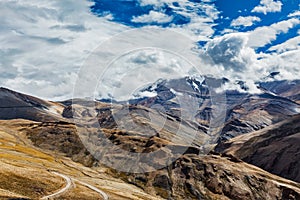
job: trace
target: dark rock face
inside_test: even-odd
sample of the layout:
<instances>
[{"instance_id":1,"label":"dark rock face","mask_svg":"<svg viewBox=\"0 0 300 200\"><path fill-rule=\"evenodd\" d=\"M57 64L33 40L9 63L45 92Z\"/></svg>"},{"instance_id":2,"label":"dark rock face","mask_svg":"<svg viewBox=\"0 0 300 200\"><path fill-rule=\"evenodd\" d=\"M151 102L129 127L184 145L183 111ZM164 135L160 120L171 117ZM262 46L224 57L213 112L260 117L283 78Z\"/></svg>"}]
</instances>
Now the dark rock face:
<instances>
[{"instance_id":1,"label":"dark rock face","mask_svg":"<svg viewBox=\"0 0 300 200\"><path fill-rule=\"evenodd\" d=\"M153 181L152 185L163 198L168 198L171 194L172 184L170 179L167 174L160 174L156 176L155 177Z\"/></svg>"},{"instance_id":2,"label":"dark rock face","mask_svg":"<svg viewBox=\"0 0 300 200\"><path fill-rule=\"evenodd\" d=\"M26 133L28 138L33 142L35 146L44 149L62 153L71 158L75 161L83 164L87 166L92 166L95 160L86 149L82 143L79 137L78 137L75 125L64 121L58 122L50 122L25 124L20 130Z\"/></svg>"},{"instance_id":3,"label":"dark rock face","mask_svg":"<svg viewBox=\"0 0 300 200\"><path fill-rule=\"evenodd\" d=\"M62 116L65 118L73 118L73 115L72 106L67 106L63 111Z\"/></svg>"},{"instance_id":4,"label":"dark rock face","mask_svg":"<svg viewBox=\"0 0 300 200\"><path fill-rule=\"evenodd\" d=\"M295 181L300 182L300 143L300 115L299 115L271 127L269 127L258 132L235 138L231 141L226 142L217 146L214 151L227 154L233 154L234 156L268 171L272 173Z\"/></svg>"},{"instance_id":5,"label":"dark rock face","mask_svg":"<svg viewBox=\"0 0 300 200\"><path fill-rule=\"evenodd\" d=\"M253 169L246 164L242 162L235 163L231 162L229 158L216 156L206 156L200 157L197 155L190 154L188 155L184 155L170 166L159 171L143 174L121 174L117 173L117 176L124 177L125 180L142 188L151 194L157 194L166 199L242 199L283 199L288 196L289 196L296 200L299 195L299 190L295 191L282 186L276 182L276 177L269 174L265 176L262 175L263 171Z\"/></svg>"}]
</instances>

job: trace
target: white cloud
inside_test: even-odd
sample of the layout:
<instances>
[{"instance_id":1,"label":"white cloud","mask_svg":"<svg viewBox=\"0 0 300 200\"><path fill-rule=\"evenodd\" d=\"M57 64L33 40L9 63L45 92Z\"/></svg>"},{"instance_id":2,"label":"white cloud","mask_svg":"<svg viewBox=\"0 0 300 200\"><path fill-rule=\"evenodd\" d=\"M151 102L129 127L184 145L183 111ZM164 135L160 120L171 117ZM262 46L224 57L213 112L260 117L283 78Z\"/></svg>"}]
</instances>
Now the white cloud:
<instances>
[{"instance_id":1,"label":"white cloud","mask_svg":"<svg viewBox=\"0 0 300 200\"><path fill-rule=\"evenodd\" d=\"M226 70L231 70L239 72L244 70L246 66L251 60L248 53L252 51L251 55L252 53L253 55L253 50L249 48L246 48L247 40L248 40L246 36L246 35L232 33L226 35L219 38L216 38L211 41L207 44L207 52L215 64L222 64Z\"/></svg>"},{"instance_id":2,"label":"white cloud","mask_svg":"<svg viewBox=\"0 0 300 200\"><path fill-rule=\"evenodd\" d=\"M300 16L300 11L296 11L288 15L288 17L295 17Z\"/></svg>"},{"instance_id":3,"label":"white cloud","mask_svg":"<svg viewBox=\"0 0 300 200\"><path fill-rule=\"evenodd\" d=\"M201 56L204 61L210 61L204 65L210 66L213 70L206 70L219 78L225 76L232 81L224 87L238 90L239 86L234 81L241 80L246 81L246 85L250 88L250 92L258 92L254 83L261 80L271 72L278 71L280 72L279 79L286 79L290 80L295 79L299 79L300 75L299 63L300 47L300 43L299 36L292 38L281 44L271 47L272 53L255 53L254 48L263 47L268 44L277 39L277 35L287 33L289 29L294 27L298 24L300 24L300 20L295 18L272 24L271 26L259 27L252 31L246 32L242 32L230 33L220 37L217 37L209 41L206 46L206 51L202 51Z\"/></svg>"},{"instance_id":4,"label":"white cloud","mask_svg":"<svg viewBox=\"0 0 300 200\"><path fill-rule=\"evenodd\" d=\"M139 0L141 6L145 6L152 5L150 6L160 7L164 5L165 4L170 4L177 1L178 0ZM183 0L179 0L181 1Z\"/></svg>"},{"instance_id":5,"label":"white cloud","mask_svg":"<svg viewBox=\"0 0 300 200\"><path fill-rule=\"evenodd\" d=\"M255 87L255 82L260 81L270 73L270 72L279 71L280 73L277 78L278 79L295 80L300 78L299 60L300 50L299 45L294 49L287 49L283 52L275 52L270 54L266 53L256 53L252 48L247 45L249 35L246 33L233 33L211 40L207 45L207 51L202 53L201 58L202 56L203 61L211 61L204 63L206 66L212 68L205 71L217 77L226 77L231 81L221 89L233 89L240 90L240 86L236 84L236 81L241 80L245 81L245 85L249 88L249 92L256 93L260 91ZM289 40L285 46L286 47L290 42ZM279 46L275 47L279 49Z\"/></svg>"},{"instance_id":6,"label":"white cloud","mask_svg":"<svg viewBox=\"0 0 300 200\"><path fill-rule=\"evenodd\" d=\"M139 90L161 78L164 79L180 78L189 75L189 72L192 71L193 67L188 61L172 52L164 51L160 49L139 49L141 50L134 51L119 58L112 63L103 75L103 78L99 84L95 96L98 98L108 98L112 97L119 101L131 99L137 94Z\"/></svg>"},{"instance_id":7,"label":"white cloud","mask_svg":"<svg viewBox=\"0 0 300 200\"><path fill-rule=\"evenodd\" d=\"M155 11L163 13L164 11L163 7L166 5L170 7L178 16L182 16L188 23L180 25L172 25L172 29L183 33L196 40L207 40L213 35L215 31L213 27L215 27L214 20L218 19L219 12L216 7L212 4L208 4L203 1L201 2L195 2L183 0L139 0L140 6L147 6L149 5L153 6ZM177 7L172 3L177 3L178 5Z\"/></svg>"},{"instance_id":8,"label":"white cloud","mask_svg":"<svg viewBox=\"0 0 300 200\"><path fill-rule=\"evenodd\" d=\"M278 79L283 79L292 80L299 79L300 75L299 62L300 49L295 49L297 50L291 50L280 53L265 54L263 58L259 61L259 64L264 67L269 69L269 71L279 71L280 73Z\"/></svg>"},{"instance_id":9,"label":"white cloud","mask_svg":"<svg viewBox=\"0 0 300 200\"><path fill-rule=\"evenodd\" d=\"M248 16L246 17L240 16L236 19L235 19L231 22L231 26L237 27L240 26L248 27L253 25L255 22L259 22L262 20L258 17L254 16Z\"/></svg>"},{"instance_id":10,"label":"white cloud","mask_svg":"<svg viewBox=\"0 0 300 200\"><path fill-rule=\"evenodd\" d=\"M113 20L114 18L114 16L109 12L107 12L103 14L102 17L108 20Z\"/></svg>"},{"instance_id":11,"label":"white cloud","mask_svg":"<svg viewBox=\"0 0 300 200\"><path fill-rule=\"evenodd\" d=\"M219 17L219 12L214 5L210 4L206 4L202 2L201 3L197 2L198 3L182 0L184 1L179 1L179 7L178 7L171 5L170 6L176 13L185 17L190 20L189 23L171 27L175 30L183 33L186 34L194 40L197 41L197 40L206 41L210 39L211 37L215 32L214 26L216 26L215 22ZM200 16L199 13L203 13Z\"/></svg>"},{"instance_id":12,"label":"white cloud","mask_svg":"<svg viewBox=\"0 0 300 200\"><path fill-rule=\"evenodd\" d=\"M181 77L187 75L191 70L192 64L202 63L197 54L193 53L191 49L194 44L190 38L177 32L156 27L145 27L130 30L113 37L98 48L94 50L84 64L82 70L79 74L79 81L74 95L77 97L84 96L89 96L95 93L94 90L97 83L99 83L99 94L96 93L96 97L108 98L112 96L119 100L124 100L129 98L133 94L134 90L150 82L153 82L160 78L177 77Z\"/></svg>"},{"instance_id":13,"label":"white cloud","mask_svg":"<svg viewBox=\"0 0 300 200\"><path fill-rule=\"evenodd\" d=\"M268 49L271 51L276 51L280 53L282 53L288 51L299 49L300 49L300 36L297 36L288 40L283 43L273 46Z\"/></svg>"},{"instance_id":14,"label":"white cloud","mask_svg":"<svg viewBox=\"0 0 300 200\"><path fill-rule=\"evenodd\" d=\"M58 0L50 1L45 0L37 1L31 0L17 1L10 0L6 1L0 1L0 72L1 70L0 82L1 86L8 87L12 89L50 99L67 98L71 97L76 74L83 61L96 46L101 42L115 34L120 32L126 29L126 27L106 20L93 15L90 11L91 2L85 1Z\"/></svg>"},{"instance_id":15,"label":"white cloud","mask_svg":"<svg viewBox=\"0 0 300 200\"><path fill-rule=\"evenodd\" d=\"M217 72L217 74L212 74L218 77L228 77L231 81L242 80L253 81L258 79L261 75L256 75L262 72L260 66L257 65L257 60L258 56L253 49L247 46L248 40L248 34L242 33L231 33L221 37L213 39L207 43L206 48L208 49L202 54L203 60L211 60L210 64L213 69L213 72Z\"/></svg>"},{"instance_id":16,"label":"white cloud","mask_svg":"<svg viewBox=\"0 0 300 200\"><path fill-rule=\"evenodd\" d=\"M137 23L167 23L172 21L173 17L171 16L169 16L163 13L154 11L150 11L149 14L147 14L139 16L134 16L132 20L130 21Z\"/></svg>"},{"instance_id":17,"label":"white cloud","mask_svg":"<svg viewBox=\"0 0 300 200\"><path fill-rule=\"evenodd\" d=\"M262 47L266 45L267 44L269 44L276 39L278 34L286 33L292 28L299 24L300 24L300 20L298 19L292 18L287 20L278 22L273 24L269 26L259 27L252 31L248 32L249 35L248 46L255 48L258 47Z\"/></svg>"},{"instance_id":18,"label":"white cloud","mask_svg":"<svg viewBox=\"0 0 300 200\"><path fill-rule=\"evenodd\" d=\"M69 0L62 1L58 0L51 1L43 0L37 2L33 0L13 1L0 1L0 82L1 86L8 87L12 89L44 98L51 99L60 99L71 98L78 71L91 52L101 43L116 34L129 29L129 28L120 24L109 21L113 19L112 13L107 13L101 19L90 12L91 1L80 1L76 2ZM218 17L218 12L213 5L198 4L186 1L179 1L180 6L176 8L174 12L178 12L189 19L191 23L183 25L174 26L169 29L183 33L188 38L189 46L192 46L192 40L196 41L200 38L207 40L214 33L213 26L213 21ZM168 38L160 42L166 46L175 44L173 41L180 45L182 39L172 35ZM204 16L199 16L189 9L202 11ZM118 44L113 47L108 53L113 53L119 48ZM97 74L93 73L87 78L97 80ZM174 60L170 60L171 63L177 70L178 66ZM169 67L162 68L162 73L169 71ZM161 22L163 19L156 15L156 20ZM173 1L160 1L165 3L169 2L171 7ZM156 6L158 10L151 13L160 12L160 8ZM155 79L159 78L159 74L155 74ZM136 41L136 44L141 44L141 41ZM186 47L186 42L180 46ZM154 41L149 41L151 46ZM140 40L145 41L141 37Z\"/></svg>"},{"instance_id":19,"label":"white cloud","mask_svg":"<svg viewBox=\"0 0 300 200\"><path fill-rule=\"evenodd\" d=\"M236 33L239 31L234 29L225 28L221 33L223 35L230 33Z\"/></svg>"},{"instance_id":20,"label":"white cloud","mask_svg":"<svg viewBox=\"0 0 300 200\"><path fill-rule=\"evenodd\" d=\"M263 13L266 15L267 13L272 12L280 12L283 4L282 3L281 1L277 0L278 1L270 0L261 0L260 3L260 5L256 6L252 11L252 12Z\"/></svg>"}]
</instances>

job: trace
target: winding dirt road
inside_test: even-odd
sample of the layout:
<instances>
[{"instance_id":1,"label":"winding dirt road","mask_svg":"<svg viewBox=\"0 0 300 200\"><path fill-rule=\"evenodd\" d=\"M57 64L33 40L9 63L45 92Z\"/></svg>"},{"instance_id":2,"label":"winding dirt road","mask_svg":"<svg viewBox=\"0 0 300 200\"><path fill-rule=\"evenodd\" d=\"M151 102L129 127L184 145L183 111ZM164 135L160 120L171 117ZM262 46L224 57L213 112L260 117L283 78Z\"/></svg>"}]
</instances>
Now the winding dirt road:
<instances>
[{"instance_id":1,"label":"winding dirt road","mask_svg":"<svg viewBox=\"0 0 300 200\"><path fill-rule=\"evenodd\" d=\"M66 186L62 188L58 191L52 194L42 197L41 200L47 200L58 197L62 195L68 191L70 189L71 189L74 183L74 181L78 182L79 184L83 185L96 192L102 196L104 200L109 200L109 196L103 191L89 184L76 179L71 178L63 174L61 174L57 172L52 172L52 173L61 177L65 179L66 183Z\"/></svg>"},{"instance_id":2,"label":"winding dirt road","mask_svg":"<svg viewBox=\"0 0 300 200\"><path fill-rule=\"evenodd\" d=\"M102 196L104 200L109 200L109 197L106 193L99 189L91 185L84 182L80 181L76 179L72 179L75 181L80 183L80 184L85 186L98 193Z\"/></svg>"},{"instance_id":3,"label":"winding dirt road","mask_svg":"<svg viewBox=\"0 0 300 200\"><path fill-rule=\"evenodd\" d=\"M71 178L67 176L56 172L51 172L54 174L60 176L65 179L66 183L67 183L65 187L60 189L60 190L50 195L45 196L40 199L42 200L46 200L57 197L63 194L67 191L72 187L72 182Z\"/></svg>"}]
</instances>

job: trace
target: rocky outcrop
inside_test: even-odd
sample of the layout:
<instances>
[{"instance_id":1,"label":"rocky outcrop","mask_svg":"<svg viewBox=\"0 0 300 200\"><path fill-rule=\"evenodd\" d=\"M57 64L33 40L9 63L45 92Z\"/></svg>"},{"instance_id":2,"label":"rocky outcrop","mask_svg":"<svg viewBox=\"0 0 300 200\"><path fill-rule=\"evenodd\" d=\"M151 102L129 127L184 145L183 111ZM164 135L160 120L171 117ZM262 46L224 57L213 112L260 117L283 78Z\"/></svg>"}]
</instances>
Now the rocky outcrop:
<instances>
[{"instance_id":1,"label":"rocky outcrop","mask_svg":"<svg viewBox=\"0 0 300 200\"><path fill-rule=\"evenodd\" d=\"M68 122L61 121L57 122L51 122L37 123L39 122L26 123L19 125L19 130L26 134L28 138L32 141L34 145L42 149L60 153L66 156L71 158L75 161L83 164L86 166L92 166L95 160L91 154L87 150L82 143L82 142L78 136L76 128L74 124Z\"/></svg>"},{"instance_id":2,"label":"rocky outcrop","mask_svg":"<svg viewBox=\"0 0 300 200\"><path fill-rule=\"evenodd\" d=\"M181 157L168 167L154 172L142 174L114 173L117 177L121 177L125 180L142 188L149 193L155 195L159 195L166 199L233 199L238 200L251 199L255 200L260 199L293 199L295 200L300 198L300 184L294 183L268 173L262 170L230 157L223 157L211 155L207 156L200 156L193 154L188 154Z\"/></svg>"}]
</instances>

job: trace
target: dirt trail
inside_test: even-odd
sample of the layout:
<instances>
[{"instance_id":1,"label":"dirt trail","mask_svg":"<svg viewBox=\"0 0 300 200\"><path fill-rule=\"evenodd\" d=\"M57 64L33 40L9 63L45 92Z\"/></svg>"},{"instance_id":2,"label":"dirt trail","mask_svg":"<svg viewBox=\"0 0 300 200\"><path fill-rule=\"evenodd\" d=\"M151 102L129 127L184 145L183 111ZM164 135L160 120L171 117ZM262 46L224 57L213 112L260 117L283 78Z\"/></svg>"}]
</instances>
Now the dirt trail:
<instances>
[{"instance_id":1,"label":"dirt trail","mask_svg":"<svg viewBox=\"0 0 300 200\"><path fill-rule=\"evenodd\" d=\"M65 179L66 182L66 186L62 188L58 191L52 194L42 197L41 200L46 200L58 197L64 194L70 189L71 189L74 183L73 181L75 181L82 185L83 185L96 192L102 196L104 200L109 200L109 196L103 191L87 183L80 181L76 179L73 179L65 175L61 174L57 172L51 172L54 174L60 176Z\"/></svg>"},{"instance_id":2,"label":"dirt trail","mask_svg":"<svg viewBox=\"0 0 300 200\"><path fill-rule=\"evenodd\" d=\"M51 172L54 174L60 176L65 179L66 183L67 183L65 187L62 188L58 191L50 195L45 196L40 199L42 200L46 200L60 196L69 190L72 186L73 185L72 182L71 178L65 175L61 174L57 172Z\"/></svg>"}]
</instances>

